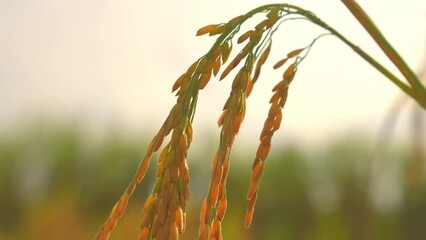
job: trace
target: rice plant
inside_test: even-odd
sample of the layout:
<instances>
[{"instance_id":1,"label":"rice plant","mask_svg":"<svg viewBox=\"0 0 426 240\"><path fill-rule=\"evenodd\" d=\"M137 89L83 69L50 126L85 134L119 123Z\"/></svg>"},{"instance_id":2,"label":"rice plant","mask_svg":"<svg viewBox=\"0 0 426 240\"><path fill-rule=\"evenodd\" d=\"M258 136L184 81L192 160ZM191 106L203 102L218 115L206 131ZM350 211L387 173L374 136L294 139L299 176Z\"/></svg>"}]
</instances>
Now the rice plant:
<instances>
[{"instance_id":1,"label":"rice plant","mask_svg":"<svg viewBox=\"0 0 426 240\"><path fill-rule=\"evenodd\" d=\"M252 167L245 222L246 227L249 227L252 221L261 178L267 157L271 148L272 137L280 127L283 109L285 105L290 85L315 42L323 36L330 35L337 37L414 100L424 109L426 108L426 90L417 77L400 56L387 41L361 7L353 0L341 0L403 75L402 81L372 57L310 11L291 4L273 4L261 6L223 23L209 25L199 29L195 35L199 36L204 35L215 36L216 40L210 50L194 62L176 81L172 88L172 92L176 92L177 99L168 116L150 144L132 180L116 204L95 239L107 239L125 210L130 197L144 177L153 154L160 150L155 184L151 194L145 202L141 219L139 239L179 239L179 235L185 231L186 219L186 209L189 198L188 184L191 179L187 163L187 153L192 141L193 133L192 125L195 115L198 95L214 77L220 74L219 81L225 79L232 70L237 72L228 98L224 105L222 114L217 122L220 129L220 140L216 153L213 157L211 175L207 193L200 212L199 239L223 239L221 227L227 207L226 183L230 164L230 154L235 140L245 116L246 100L259 79L262 68L273 46L274 33L281 29L285 21L297 19L306 20L324 29L325 33L313 39L310 44L293 50L274 65L275 69L284 68L282 77L272 90L269 112L260 135L260 142ZM256 14L262 16L262 20L246 32L240 33L241 26ZM242 50L238 51L236 57L231 60L229 58L235 44L243 44ZM167 136L171 136L169 142L162 144Z\"/></svg>"}]
</instances>

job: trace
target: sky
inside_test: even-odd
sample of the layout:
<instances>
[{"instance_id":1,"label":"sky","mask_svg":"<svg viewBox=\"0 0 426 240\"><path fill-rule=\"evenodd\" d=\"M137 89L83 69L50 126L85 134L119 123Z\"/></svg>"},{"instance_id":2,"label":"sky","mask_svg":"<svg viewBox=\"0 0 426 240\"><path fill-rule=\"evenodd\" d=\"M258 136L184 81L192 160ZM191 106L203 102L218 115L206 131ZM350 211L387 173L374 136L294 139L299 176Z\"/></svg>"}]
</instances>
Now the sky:
<instances>
[{"instance_id":1,"label":"sky","mask_svg":"<svg viewBox=\"0 0 426 240\"><path fill-rule=\"evenodd\" d=\"M188 68L190 64L204 54L214 42L214 37L195 37L196 30L208 24L225 22L260 5L272 2L265 1L208 0L204 1L88 0L0 0L0 129L9 129L39 116L66 121L81 121L93 128L113 127L130 131L158 129L176 100L171 90L174 81ZM341 134L362 132L369 133L377 130L390 106L399 94L399 90L336 38L327 37L320 40L300 67L295 80L291 87L279 137L311 142L319 142ZM414 70L420 69L426 61L426 0L408 0L403 2L394 0L358 0L359 4L363 6L388 39ZM293 22L281 26L274 42L278 43L264 69L258 83L248 101L246 118L241 131L242 136L258 136L267 113L271 89L280 79L281 73L272 69L273 64L292 50L308 44L312 39L324 31L305 22ZM310 1L306 0L293 0L288 2L309 9L387 66L398 76L397 72L339 0ZM220 82L216 78L201 92L194 124L195 131L210 131L215 128L217 119L229 93L232 77Z\"/></svg>"}]
</instances>

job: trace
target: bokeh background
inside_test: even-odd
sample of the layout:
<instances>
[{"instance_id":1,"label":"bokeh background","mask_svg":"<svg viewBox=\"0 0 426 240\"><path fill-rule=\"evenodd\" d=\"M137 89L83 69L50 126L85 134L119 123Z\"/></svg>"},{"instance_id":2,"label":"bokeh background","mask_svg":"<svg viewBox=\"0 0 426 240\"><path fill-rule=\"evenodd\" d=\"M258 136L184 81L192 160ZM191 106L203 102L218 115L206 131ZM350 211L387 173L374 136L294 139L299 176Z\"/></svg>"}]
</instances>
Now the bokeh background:
<instances>
[{"instance_id":1,"label":"bokeh background","mask_svg":"<svg viewBox=\"0 0 426 240\"><path fill-rule=\"evenodd\" d=\"M214 42L214 38L195 37L196 30L208 24L224 22L269 1L194 1L88 0L61 1L45 0L0 0L0 239L92 239L130 179L151 138L160 127L175 100L170 87L193 61L205 53ZM272 151L263 177L254 220L251 229L244 229L244 214L251 166L262 125L267 113L270 94L281 73L272 70L272 65L289 51L309 44L322 30L303 22L292 21L282 26L274 41L273 51L248 102L247 114L233 150L228 186L229 204L223 228L225 239L423 239L426 235L425 135L425 111L415 108L413 101L402 97L396 87L335 38L327 37L320 40L300 67L285 108L282 127L274 137ZM195 133L188 160L191 173L191 197L188 209L188 228L182 239L195 239L201 200L206 193L210 166L218 141L219 132L216 123L232 83L229 79L221 82L214 80L201 92L194 124ZM389 40L419 75L425 76L426 62L426 2L421 0L358 0ZM294 0L290 2L309 9L397 73L373 42L338 0L311 1ZM156 165L154 161L145 180L137 190L111 239L136 239L143 203L153 185Z\"/></svg>"}]
</instances>

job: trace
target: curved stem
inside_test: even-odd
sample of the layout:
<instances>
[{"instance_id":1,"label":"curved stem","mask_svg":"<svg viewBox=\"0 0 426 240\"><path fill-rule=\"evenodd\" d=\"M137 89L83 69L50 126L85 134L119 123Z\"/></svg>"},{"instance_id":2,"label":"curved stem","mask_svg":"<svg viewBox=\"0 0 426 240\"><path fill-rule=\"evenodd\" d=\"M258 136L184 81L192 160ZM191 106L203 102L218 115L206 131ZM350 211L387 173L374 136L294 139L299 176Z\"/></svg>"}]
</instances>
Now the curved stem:
<instances>
[{"instance_id":1,"label":"curved stem","mask_svg":"<svg viewBox=\"0 0 426 240\"><path fill-rule=\"evenodd\" d=\"M422 107L426 110L426 91L424 87L413 72L386 40L377 28L359 6L352 0L342 0L343 2L348 4L348 8L354 10L353 14L356 16L362 16L358 19L364 19L366 25L366 29L372 29L369 32L382 48L389 57L403 74L406 79L410 83L411 87L406 84L392 73L376 60L367 53L350 41L336 30L324 22L313 13L297 6L288 4L275 4L265 5L254 9L243 16L238 24L240 24L249 18L258 13L274 8L280 8L284 11L290 14L296 14L304 16L313 23L327 30L338 38L351 48L366 61L375 68L396 85L404 92L412 98Z\"/></svg>"},{"instance_id":2,"label":"curved stem","mask_svg":"<svg viewBox=\"0 0 426 240\"><path fill-rule=\"evenodd\" d=\"M310 19L311 21L328 30L334 35L341 40L350 47L359 55L390 80L395 84L402 90L407 94L413 98L418 101L418 100L412 89L400 80L393 74L367 53L357 46L351 42L346 38L334 29L333 28L329 26L320 19L316 17L317 18L312 18Z\"/></svg>"},{"instance_id":3,"label":"curved stem","mask_svg":"<svg viewBox=\"0 0 426 240\"><path fill-rule=\"evenodd\" d=\"M387 78L395 84L403 91L412 98L422 107L426 110L426 91L423 91L424 87L417 78L415 74L409 74L411 77L410 79L412 83L413 87L408 86L367 53L346 38L336 30L324 22L313 13L311 12L296 6L285 4L281 4L282 7L289 9L293 9L295 14L299 14L306 17L310 21L327 30L337 37L350 47L359 55L366 61L380 72ZM410 70L404 71L408 74L408 72L413 72ZM341 0L344 1L349 1L354 2L351 0ZM406 65L406 69L410 68Z\"/></svg>"},{"instance_id":4,"label":"curved stem","mask_svg":"<svg viewBox=\"0 0 426 240\"><path fill-rule=\"evenodd\" d=\"M426 89L421 83L417 76L403 59L387 40L365 11L362 8L355 0L341 0L345 6L349 9L352 14L360 23L379 46L386 55L389 58L402 74L411 86L413 88L414 92L421 102L421 106L425 107L426 103Z\"/></svg>"}]
</instances>

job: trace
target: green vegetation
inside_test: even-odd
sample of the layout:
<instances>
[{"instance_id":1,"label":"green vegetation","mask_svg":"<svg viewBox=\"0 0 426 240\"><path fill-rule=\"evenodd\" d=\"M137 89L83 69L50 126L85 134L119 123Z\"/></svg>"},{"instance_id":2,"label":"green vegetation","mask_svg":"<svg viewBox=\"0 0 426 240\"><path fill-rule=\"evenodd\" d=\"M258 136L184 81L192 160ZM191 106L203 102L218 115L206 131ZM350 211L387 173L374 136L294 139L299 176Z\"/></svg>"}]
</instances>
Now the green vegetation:
<instances>
[{"instance_id":1,"label":"green vegetation","mask_svg":"<svg viewBox=\"0 0 426 240\"><path fill-rule=\"evenodd\" d=\"M426 181L420 182L415 189L404 184L411 157L408 149L398 148L392 150L385 161L375 161L365 141L354 136L343 139L337 143L329 143L327 148L316 150L299 149L296 145L280 146L281 150L272 152L261 185L259 199L251 228L244 229L245 202L249 185L251 159L244 159L238 156L238 150L232 156L233 160L228 180L228 212L223 224L223 234L226 239L325 239L329 240L362 239L422 239L426 234L424 226L426 219ZM17 239L49 240L64 239L91 239L109 212L109 207L114 203L129 180L145 148L146 139L136 139L112 130L106 137L93 141L88 141L94 137L77 127L61 126L44 126L40 124L4 134L0 140L0 197L0 239L10 240ZM210 159L190 153L191 182L189 186L191 197L188 207L187 231L182 235L181 239L193 239L197 237L198 217L201 202L204 197L210 172ZM129 203L128 210L110 239L131 239L138 234L143 203L152 189L157 163L153 162L148 171L146 179L138 189ZM214 152L208 144L204 152Z\"/></svg>"}]
</instances>

